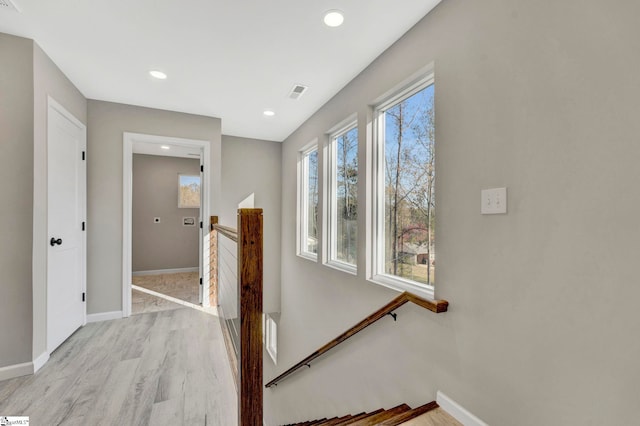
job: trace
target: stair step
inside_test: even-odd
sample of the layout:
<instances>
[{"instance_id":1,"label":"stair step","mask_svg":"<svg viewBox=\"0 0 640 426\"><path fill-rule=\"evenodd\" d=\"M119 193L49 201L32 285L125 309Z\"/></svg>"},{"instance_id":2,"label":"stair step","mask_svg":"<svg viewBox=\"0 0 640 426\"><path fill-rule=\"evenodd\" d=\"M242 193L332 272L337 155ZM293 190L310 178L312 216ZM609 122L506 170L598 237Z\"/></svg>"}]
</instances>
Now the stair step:
<instances>
[{"instance_id":1,"label":"stair step","mask_svg":"<svg viewBox=\"0 0 640 426\"><path fill-rule=\"evenodd\" d=\"M377 414L349 424L351 426L366 426L377 425L381 422L385 420L393 417L397 415L405 412L411 410L411 407L405 404L402 404Z\"/></svg>"},{"instance_id":2,"label":"stair step","mask_svg":"<svg viewBox=\"0 0 640 426\"><path fill-rule=\"evenodd\" d=\"M401 413L380 423L380 426L395 426L400 425L410 420L420 416L439 407L439 405L434 401L429 403Z\"/></svg>"},{"instance_id":3,"label":"stair step","mask_svg":"<svg viewBox=\"0 0 640 426\"><path fill-rule=\"evenodd\" d=\"M352 424L350 423L359 419L363 418L369 414L365 412L355 415L348 419L342 422L338 423L332 426L342 426Z\"/></svg>"},{"instance_id":4,"label":"stair step","mask_svg":"<svg viewBox=\"0 0 640 426\"><path fill-rule=\"evenodd\" d=\"M325 425L328 422L338 419L338 417L332 417L334 418L324 419L320 420L319 422L314 425L315 426Z\"/></svg>"},{"instance_id":5,"label":"stair step","mask_svg":"<svg viewBox=\"0 0 640 426\"><path fill-rule=\"evenodd\" d=\"M354 416L350 415L345 415L347 416L333 418L317 424L319 426L335 426L343 422L352 418Z\"/></svg>"},{"instance_id":6,"label":"stair step","mask_svg":"<svg viewBox=\"0 0 640 426\"><path fill-rule=\"evenodd\" d=\"M402 423L403 426L464 426L450 415L446 411L439 407L413 419L406 422Z\"/></svg>"},{"instance_id":7,"label":"stair step","mask_svg":"<svg viewBox=\"0 0 640 426\"><path fill-rule=\"evenodd\" d=\"M367 418L378 414L384 412L384 410L383 409L379 409L369 413L362 413L351 418L334 426L345 426L354 424L354 423Z\"/></svg>"},{"instance_id":8,"label":"stair step","mask_svg":"<svg viewBox=\"0 0 640 426\"><path fill-rule=\"evenodd\" d=\"M347 415L340 417L318 419L304 422L293 423L285 426L397 426L401 425L408 426L464 426L445 411L434 401L411 410L407 404L401 404L388 410L380 409L367 413L361 413L354 415Z\"/></svg>"}]
</instances>

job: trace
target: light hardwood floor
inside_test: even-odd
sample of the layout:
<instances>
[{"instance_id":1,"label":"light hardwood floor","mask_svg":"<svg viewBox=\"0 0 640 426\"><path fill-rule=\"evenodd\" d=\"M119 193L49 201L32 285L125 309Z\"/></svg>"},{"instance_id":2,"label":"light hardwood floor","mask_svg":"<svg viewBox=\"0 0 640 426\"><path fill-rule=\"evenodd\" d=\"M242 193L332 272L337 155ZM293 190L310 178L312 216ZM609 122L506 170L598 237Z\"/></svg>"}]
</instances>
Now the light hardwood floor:
<instances>
[{"instance_id":1,"label":"light hardwood floor","mask_svg":"<svg viewBox=\"0 0 640 426\"><path fill-rule=\"evenodd\" d=\"M72 425L208 425L228 426L237 424L236 394L218 317L188 308L177 309L136 315L126 319L89 324L80 329L53 353L49 361L37 374L0 382L0 415L30 416L31 426Z\"/></svg>"},{"instance_id":2,"label":"light hardwood floor","mask_svg":"<svg viewBox=\"0 0 640 426\"><path fill-rule=\"evenodd\" d=\"M439 407L418 417L412 420L410 420L402 424L402 426L463 426L463 425L441 408Z\"/></svg>"}]
</instances>

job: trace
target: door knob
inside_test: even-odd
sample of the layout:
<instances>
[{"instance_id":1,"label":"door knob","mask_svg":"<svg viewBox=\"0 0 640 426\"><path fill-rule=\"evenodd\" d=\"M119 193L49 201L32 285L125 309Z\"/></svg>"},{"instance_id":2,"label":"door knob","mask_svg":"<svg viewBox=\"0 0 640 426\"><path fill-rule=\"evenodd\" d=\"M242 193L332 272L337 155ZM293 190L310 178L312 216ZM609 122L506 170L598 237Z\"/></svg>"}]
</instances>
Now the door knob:
<instances>
[{"instance_id":1,"label":"door knob","mask_svg":"<svg viewBox=\"0 0 640 426\"><path fill-rule=\"evenodd\" d=\"M60 238L57 239L53 237L50 240L50 244L51 246L60 245L62 244L62 239Z\"/></svg>"}]
</instances>

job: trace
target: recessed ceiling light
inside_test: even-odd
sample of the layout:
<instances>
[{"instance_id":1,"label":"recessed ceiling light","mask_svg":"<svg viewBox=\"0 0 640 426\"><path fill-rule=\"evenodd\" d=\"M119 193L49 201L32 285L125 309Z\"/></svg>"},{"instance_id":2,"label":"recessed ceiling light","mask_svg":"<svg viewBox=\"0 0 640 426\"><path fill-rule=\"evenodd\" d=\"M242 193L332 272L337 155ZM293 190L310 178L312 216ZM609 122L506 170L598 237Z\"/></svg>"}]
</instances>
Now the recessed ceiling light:
<instances>
[{"instance_id":1,"label":"recessed ceiling light","mask_svg":"<svg viewBox=\"0 0 640 426\"><path fill-rule=\"evenodd\" d=\"M162 144L161 149L165 150L169 150L170 148L170 146L164 145L163 146Z\"/></svg>"},{"instance_id":2,"label":"recessed ceiling light","mask_svg":"<svg viewBox=\"0 0 640 426\"><path fill-rule=\"evenodd\" d=\"M338 10L331 10L326 12L324 16L323 20L326 25L330 27L337 27L343 24L344 20L344 16L342 12Z\"/></svg>"},{"instance_id":3,"label":"recessed ceiling light","mask_svg":"<svg viewBox=\"0 0 640 426\"><path fill-rule=\"evenodd\" d=\"M271 110L265 110L263 113L265 116L270 117L274 116L275 114L275 112Z\"/></svg>"},{"instance_id":4,"label":"recessed ceiling light","mask_svg":"<svg viewBox=\"0 0 640 426\"><path fill-rule=\"evenodd\" d=\"M162 79L162 80L167 78L167 74L164 73L164 72L157 70L152 70L148 73L153 77L158 79Z\"/></svg>"}]
</instances>

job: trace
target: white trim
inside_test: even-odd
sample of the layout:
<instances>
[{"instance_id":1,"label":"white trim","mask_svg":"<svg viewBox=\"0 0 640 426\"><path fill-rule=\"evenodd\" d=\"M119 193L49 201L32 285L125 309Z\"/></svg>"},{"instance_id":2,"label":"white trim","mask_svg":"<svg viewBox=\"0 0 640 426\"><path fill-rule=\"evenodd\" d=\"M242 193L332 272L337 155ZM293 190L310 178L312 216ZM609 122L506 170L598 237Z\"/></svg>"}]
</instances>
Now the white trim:
<instances>
[{"instance_id":1,"label":"white trim","mask_svg":"<svg viewBox=\"0 0 640 426\"><path fill-rule=\"evenodd\" d=\"M436 401L441 408L465 426L488 426L488 424L484 422L446 395L440 391L437 391L437 396Z\"/></svg>"},{"instance_id":2,"label":"white trim","mask_svg":"<svg viewBox=\"0 0 640 426\"><path fill-rule=\"evenodd\" d=\"M308 190L307 186L308 180L308 162L307 157L315 151L318 156L317 170L318 178L317 184L319 189L320 172L318 139L315 139L298 152L298 173L297 177L298 183L298 191L297 214L296 220L297 222L297 255L306 259L317 262L318 258L318 252L320 252L320 232L317 236L316 253L307 251L308 243ZM321 196L318 192L318 200L320 203Z\"/></svg>"},{"instance_id":3,"label":"white trim","mask_svg":"<svg viewBox=\"0 0 640 426\"><path fill-rule=\"evenodd\" d=\"M300 257L314 262L317 262L318 258L317 254L312 253L308 252L301 252L297 254L299 258Z\"/></svg>"},{"instance_id":4,"label":"white trim","mask_svg":"<svg viewBox=\"0 0 640 426\"><path fill-rule=\"evenodd\" d=\"M344 133L348 131L352 128L356 126L358 121L357 122L358 117L357 113L353 113L335 125L327 131L327 135L336 135Z\"/></svg>"},{"instance_id":5,"label":"white trim","mask_svg":"<svg viewBox=\"0 0 640 426\"><path fill-rule=\"evenodd\" d=\"M58 102L50 96L48 96L48 106L54 109L61 114L79 128L87 130L85 124L75 117Z\"/></svg>"},{"instance_id":6,"label":"white trim","mask_svg":"<svg viewBox=\"0 0 640 426\"><path fill-rule=\"evenodd\" d=\"M331 168L334 163L333 154L335 150L332 138L332 134L328 133L324 137L321 145L323 156L323 167L322 171L323 181L322 203L323 207L322 224L322 235L323 241L321 253L321 261L325 266L330 261L332 250L331 246L332 242L331 236L332 222L331 208L332 204L331 197L331 192L335 185L335 179L332 179Z\"/></svg>"},{"instance_id":7,"label":"white trim","mask_svg":"<svg viewBox=\"0 0 640 426\"><path fill-rule=\"evenodd\" d=\"M204 163L204 178L201 182L201 206L200 213L203 224L203 230L208 229L210 213L211 173L211 141L123 132L123 219L122 266L122 316L127 317L131 316L132 250L131 244L132 234L131 224L132 214L132 178L133 146L136 141L161 145L166 144L201 148L201 159ZM201 296L204 308L209 306L209 298L203 296L209 294L209 288L210 282L209 275L203 268L202 275L203 282ZM208 264L208 250L203 250L199 260L201 266ZM200 241L209 234L202 231Z\"/></svg>"},{"instance_id":8,"label":"white trim","mask_svg":"<svg viewBox=\"0 0 640 426\"><path fill-rule=\"evenodd\" d=\"M105 312L93 314L89 314L87 317L87 322L90 323L106 321L119 319L123 319L123 311L113 311L111 312Z\"/></svg>"},{"instance_id":9,"label":"white trim","mask_svg":"<svg viewBox=\"0 0 640 426\"><path fill-rule=\"evenodd\" d=\"M24 363L18 364L2 367L0 367L0 381L6 380L28 375L34 374L41 369L48 360L50 356L48 352L44 352L31 362Z\"/></svg>"},{"instance_id":10,"label":"white trim","mask_svg":"<svg viewBox=\"0 0 640 426\"><path fill-rule=\"evenodd\" d=\"M158 275L167 274L181 273L194 272L199 272L199 267L190 267L188 268L178 268L168 269L154 270L138 271L132 272L132 276Z\"/></svg>"},{"instance_id":11,"label":"white trim","mask_svg":"<svg viewBox=\"0 0 640 426\"><path fill-rule=\"evenodd\" d=\"M265 329L263 333L264 342L266 350L275 365L277 365L277 329L278 325L274 318L270 314L266 314L262 317L264 318L263 326Z\"/></svg>"},{"instance_id":12,"label":"white trim","mask_svg":"<svg viewBox=\"0 0 640 426\"><path fill-rule=\"evenodd\" d=\"M206 232L205 230L210 230L209 219L205 220L202 207L203 205L203 187L202 182L204 178L204 167L205 161L204 156L204 152L202 149L199 162L200 193L200 207L198 211L199 217L199 222L203 224L198 230L198 257L200 260L198 263L198 275L201 279L198 287L199 291L198 299L203 307L210 307L209 283L210 283L209 271L204 271L210 269L204 265L210 265L210 259L209 250L206 251L206 258L205 255L205 244L207 248L210 248L210 243L209 238L210 232ZM207 287L207 293L204 292L205 282ZM210 188L204 188L208 191ZM209 163L208 159L205 163ZM205 224L207 225L205 229Z\"/></svg>"},{"instance_id":13,"label":"white trim","mask_svg":"<svg viewBox=\"0 0 640 426\"><path fill-rule=\"evenodd\" d=\"M342 136L354 130L359 134L358 129L357 114L353 114L349 119L343 121L338 125L334 126L333 130L328 135L328 139L324 148L324 199L323 230L324 230L323 253L323 263L335 269L355 275L357 275L357 239L356 242L356 263L352 264L337 258L337 175L337 139ZM358 160L359 148L358 138L356 138L356 161Z\"/></svg>"},{"instance_id":14,"label":"white trim","mask_svg":"<svg viewBox=\"0 0 640 426\"><path fill-rule=\"evenodd\" d=\"M368 281L400 292L407 291L427 299L430 300L435 300L434 287L407 279L386 274L378 274L368 278Z\"/></svg>"},{"instance_id":15,"label":"white trim","mask_svg":"<svg viewBox=\"0 0 640 426\"><path fill-rule=\"evenodd\" d=\"M0 367L0 381L11 379L27 375L33 374L33 362L28 362L26 363L17 364L4 367Z\"/></svg>"},{"instance_id":16,"label":"white trim","mask_svg":"<svg viewBox=\"0 0 640 426\"><path fill-rule=\"evenodd\" d=\"M123 137L123 238L122 242L123 246L122 273L122 313L123 317L129 317L131 310L131 283L132 261L131 257L132 249L132 225L131 220L132 212L132 179L133 157L133 137L128 136L126 132Z\"/></svg>"},{"instance_id":17,"label":"white trim","mask_svg":"<svg viewBox=\"0 0 640 426\"><path fill-rule=\"evenodd\" d=\"M351 264L337 260L329 260L324 263L325 266L347 273L354 275L357 275L357 265Z\"/></svg>"},{"instance_id":18,"label":"white trim","mask_svg":"<svg viewBox=\"0 0 640 426\"><path fill-rule=\"evenodd\" d=\"M425 80L425 76L431 76L431 82L433 83L435 79L435 62L431 62L415 72L410 76L402 81L373 100L370 104L374 106L374 108L381 108L387 104L399 94L405 91L409 91L416 86L420 86Z\"/></svg>"},{"instance_id":19,"label":"white trim","mask_svg":"<svg viewBox=\"0 0 640 426\"><path fill-rule=\"evenodd\" d=\"M44 365L49 359L49 355L50 356L48 352L44 352L39 356L33 360L33 372L34 374L41 369Z\"/></svg>"},{"instance_id":20,"label":"white trim","mask_svg":"<svg viewBox=\"0 0 640 426\"><path fill-rule=\"evenodd\" d=\"M369 164L371 168L370 183L371 191L367 200L367 206L371 213L370 224L371 234L367 237L371 244L368 248L371 262L367 265L367 281L399 291L408 291L431 300L435 299L434 287L432 286L384 273L385 255L385 232L384 227L385 197L380 195L385 187L384 177L385 163L384 146L380 142L381 135L385 135L385 111L433 84L435 80L433 62L394 88L378 98L372 108L373 133L370 143L371 160Z\"/></svg>"}]
</instances>

